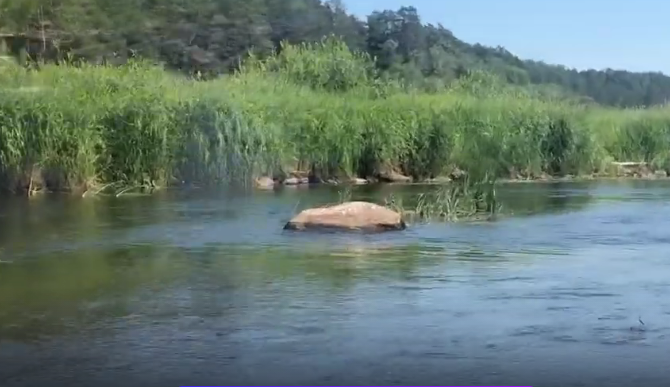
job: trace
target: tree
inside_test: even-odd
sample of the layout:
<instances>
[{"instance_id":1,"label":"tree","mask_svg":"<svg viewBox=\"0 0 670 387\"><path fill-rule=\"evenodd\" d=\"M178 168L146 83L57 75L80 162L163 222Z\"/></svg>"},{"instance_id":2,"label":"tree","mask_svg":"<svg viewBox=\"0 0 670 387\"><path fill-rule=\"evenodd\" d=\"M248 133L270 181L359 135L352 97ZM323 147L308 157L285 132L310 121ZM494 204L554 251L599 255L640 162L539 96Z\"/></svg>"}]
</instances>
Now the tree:
<instances>
[{"instance_id":1,"label":"tree","mask_svg":"<svg viewBox=\"0 0 670 387\"><path fill-rule=\"evenodd\" d=\"M32 58L41 57L56 60L67 50L76 57L95 62L122 62L132 55L146 57L165 63L166 67L187 73L202 72L214 75L234 71L250 51L262 58L281 49L283 40L291 43L318 42L325 36L338 35L353 51L363 51L374 58L381 77L400 79L403 83L435 90L475 71L486 71L504 79L510 84L554 93L557 87L566 95L581 95L602 104L617 106L647 106L665 103L670 97L670 77L660 73L636 73L619 70L591 70L579 71L562 66L518 58L503 47L491 47L463 42L442 25L423 25L417 8L408 6L395 10L381 10L373 12L363 21L348 12L342 0L169 0L0 0L0 32L5 34L5 43L15 55L25 51Z\"/></svg>"}]
</instances>

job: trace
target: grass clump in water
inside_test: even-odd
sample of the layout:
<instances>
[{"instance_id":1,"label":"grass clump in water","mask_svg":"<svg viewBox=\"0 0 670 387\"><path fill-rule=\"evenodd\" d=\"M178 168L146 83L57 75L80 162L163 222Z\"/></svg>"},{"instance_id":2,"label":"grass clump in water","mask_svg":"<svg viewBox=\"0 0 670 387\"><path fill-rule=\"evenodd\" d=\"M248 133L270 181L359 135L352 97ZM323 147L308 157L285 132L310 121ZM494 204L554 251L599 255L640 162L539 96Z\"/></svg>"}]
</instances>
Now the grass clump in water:
<instances>
[{"instance_id":1,"label":"grass clump in water","mask_svg":"<svg viewBox=\"0 0 670 387\"><path fill-rule=\"evenodd\" d=\"M497 199L495 184L495 180L487 176L480 181L472 182L467 178L462 180L441 186L432 192L419 194L410 206L406 206L403 200L392 195L385 199L385 206L403 215L411 220L427 222L436 221L491 220L501 211L502 206Z\"/></svg>"}]
</instances>

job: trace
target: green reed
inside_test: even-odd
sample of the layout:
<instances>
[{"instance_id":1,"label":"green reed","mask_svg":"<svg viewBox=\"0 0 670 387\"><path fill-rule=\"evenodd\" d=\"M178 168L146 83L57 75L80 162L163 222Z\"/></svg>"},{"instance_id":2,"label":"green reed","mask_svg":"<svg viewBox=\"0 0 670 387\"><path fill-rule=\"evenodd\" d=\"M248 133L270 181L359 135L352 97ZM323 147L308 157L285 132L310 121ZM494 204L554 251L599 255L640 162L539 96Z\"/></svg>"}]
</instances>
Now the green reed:
<instances>
[{"instance_id":1,"label":"green reed","mask_svg":"<svg viewBox=\"0 0 670 387\"><path fill-rule=\"evenodd\" d=\"M0 187L10 191L24 192L34 185L50 190L80 190L100 193L100 187L111 184L118 193L126 186L149 190L173 184L246 184L253 176L282 174L295 168L308 169L323 177L373 176L388 167L418 179L437 177L456 167L468 171L471 181L483 181L488 177L590 174L605 171L610 161L646 161L660 169L670 167L670 108L620 110L582 106L571 101L547 100L498 85L487 95L479 74L460 80L450 89L434 93L423 93L378 80L370 59L350 52L339 41L330 38L316 44L285 47L281 54L263 61L252 57L237 74L205 82L178 77L146 62L135 62L122 67L79 65L42 65L40 72L4 64L0 72Z\"/></svg>"},{"instance_id":2,"label":"green reed","mask_svg":"<svg viewBox=\"0 0 670 387\"><path fill-rule=\"evenodd\" d=\"M420 221L448 221L493 219L503 209L497 198L496 187L496 179L486 175L482 180L472 181L468 178L443 185L432 191L421 193L408 202L392 194L384 200L384 205L411 220Z\"/></svg>"}]
</instances>

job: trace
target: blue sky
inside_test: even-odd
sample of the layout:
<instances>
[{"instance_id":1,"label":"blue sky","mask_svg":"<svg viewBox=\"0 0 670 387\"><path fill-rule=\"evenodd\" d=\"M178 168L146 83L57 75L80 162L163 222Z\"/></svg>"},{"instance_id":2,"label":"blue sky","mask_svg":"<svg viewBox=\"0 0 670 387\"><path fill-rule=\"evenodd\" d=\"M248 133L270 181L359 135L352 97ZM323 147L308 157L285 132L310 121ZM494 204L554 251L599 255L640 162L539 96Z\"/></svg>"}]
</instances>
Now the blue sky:
<instances>
[{"instance_id":1,"label":"blue sky","mask_svg":"<svg viewBox=\"0 0 670 387\"><path fill-rule=\"evenodd\" d=\"M610 68L634 71L661 71L670 75L670 24L666 21L670 13L670 1L657 0L446 0L344 0L347 10L363 18L374 10L387 9L397 10L400 6L411 5L416 7L424 23L441 23L458 37L469 43L479 43L491 46L501 45L523 59L533 59L580 69L594 68L599 69Z\"/></svg>"}]
</instances>

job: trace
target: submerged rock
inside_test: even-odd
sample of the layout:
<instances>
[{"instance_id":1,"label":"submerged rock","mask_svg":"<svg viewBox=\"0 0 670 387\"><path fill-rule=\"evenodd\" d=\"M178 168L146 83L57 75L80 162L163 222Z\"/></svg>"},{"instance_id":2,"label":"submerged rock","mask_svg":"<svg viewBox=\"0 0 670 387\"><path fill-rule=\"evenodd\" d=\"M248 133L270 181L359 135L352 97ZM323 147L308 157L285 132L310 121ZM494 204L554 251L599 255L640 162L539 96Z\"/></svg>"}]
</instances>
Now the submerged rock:
<instances>
[{"instance_id":1,"label":"submerged rock","mask_svg":"<svg viewBox=\"0 0 670 387\"><path fill-rule=\"evenodd\" d=\"M365 202L346 202L341 204L327 207L317 208L304 210L292 219L285 225L284 229L291 230L300 230L324 228L330 228L351 230L380 231L402 230L407 227L400 214L385 207L376 204Z\"/></svg>"}]
</instances>

